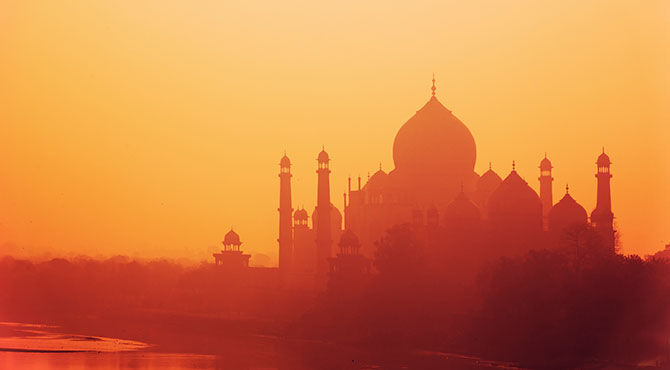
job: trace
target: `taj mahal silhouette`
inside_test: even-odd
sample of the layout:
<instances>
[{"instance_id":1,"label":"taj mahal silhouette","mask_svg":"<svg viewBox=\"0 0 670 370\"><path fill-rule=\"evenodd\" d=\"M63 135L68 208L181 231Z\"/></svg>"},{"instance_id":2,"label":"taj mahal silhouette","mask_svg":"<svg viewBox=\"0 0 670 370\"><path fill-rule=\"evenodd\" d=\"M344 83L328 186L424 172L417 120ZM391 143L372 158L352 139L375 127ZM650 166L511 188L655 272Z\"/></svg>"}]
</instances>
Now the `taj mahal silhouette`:
<instances>
[{"instance_id":1,"label":"taj mahal silhouette","mask_svg":"<svg viewBox=\"0 0 670 370\"><path fill-rule=\"evenodd\" d=\"M570 194L567 186L563 197L554 204L552 164L545 154L539 164L540 195L536 193L518 173L513 162L509 174L503 179L491 167L481 175L475 173L476 147L474 138L467 126L437 99L435 81L433 77L431 98L397 132L393 145L394 169L387 173L381 168L363 183L359 175L354 186L349 176L347 191L343 196L343 211L339 210L331 201L330 184L330 158L324 147L317 156L317 205L310 215L305 208L293 210L291 192L291 161L286 154L280 159L279 230L278 240L279 272L321 278L340 273L370 273L377 242L390 227L401 224L411 224L419 233L441 232L465 246L475 238L487 240L485 254L492 256L511 256L526 252L539 243L549 244L567 230L577 227L588 227L598 235L609 253L615 253L616 240L611 207L610 179L610 158L603 150L596 159L597 205L590 215ZM230 233L226 237L229 253L235 266L247 265L249 256L239 252L239 236ZM217 264L224 264L225 255L215 254ZM234 239L237 248L230 248L230 242Z\"/></svg>"}]
</instances>

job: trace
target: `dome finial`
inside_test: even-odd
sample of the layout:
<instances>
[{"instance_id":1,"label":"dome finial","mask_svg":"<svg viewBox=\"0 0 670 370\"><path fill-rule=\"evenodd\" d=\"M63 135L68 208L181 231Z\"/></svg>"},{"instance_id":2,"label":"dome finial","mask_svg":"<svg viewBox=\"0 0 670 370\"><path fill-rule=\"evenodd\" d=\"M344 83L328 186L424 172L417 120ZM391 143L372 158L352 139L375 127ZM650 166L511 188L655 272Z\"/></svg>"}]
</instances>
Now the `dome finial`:
<instances>
[{"instance_id":1,"label":"dome finial","mask_svg":"<svg viewBox=\"0 0 670 370\"><path fill-rule=\"evenodd\" d=\"M489 170L492 170L492 162L489 162Z\"/></svg>"},{"instance_id":2,"label":"dome finial","mask_svg":"<svg viewBox=\"0 0 670 370\"><path fill-rule=\"evenodd\" d=\"M512 165L512 170L515 171L515 160L513 160Z\"/></svg>"},{"instance_id":3,"label":"dome finial","mask_svg":"<svg viewBox=\"0 0 670 370\"><path fill-rule=\"evenodd\" d=\"M566 194L569 194L569 186L566 182L566 188L565 186L566 192Z\"/></svg>"},{"instance_id":4,"label":"dome finial","mask_svg":"<svg viewBox=\"0 0 670 370\"><path fill-rule=\"evenodd\" d=\"M382 162L379 162L379 170L382 171Z\"/></svg>"},{"instance_id":5,"label":"dome finial","mask_svg":"<svg viewBox=\"0 0 670 370\"><path fill-rule=\"evenodd\" d=\"M544 153L544 157L546 160L547 156L547 152Z\"/></svg>"},{"instance_id":6,"label":"dome finial","mask_svg":"<svg viewBox=\"0 0 670 370\"><path fill-rule=\"evenodd\" d=\"M432 85L431 89L432 91L432 96L435 97L436 86L435 83L436 82L435 78L435 74L433 72Z\"/></svg>"},{"instance_id":7,"label":"dome finial","mask_svg":"<svg viewBox=\"0 0 670 370\"><path fill-rule=\"evenodd\" d=\"M605 152L604 145L602 148L602 152L604 155Z\"/></svg>"}]
</instances>

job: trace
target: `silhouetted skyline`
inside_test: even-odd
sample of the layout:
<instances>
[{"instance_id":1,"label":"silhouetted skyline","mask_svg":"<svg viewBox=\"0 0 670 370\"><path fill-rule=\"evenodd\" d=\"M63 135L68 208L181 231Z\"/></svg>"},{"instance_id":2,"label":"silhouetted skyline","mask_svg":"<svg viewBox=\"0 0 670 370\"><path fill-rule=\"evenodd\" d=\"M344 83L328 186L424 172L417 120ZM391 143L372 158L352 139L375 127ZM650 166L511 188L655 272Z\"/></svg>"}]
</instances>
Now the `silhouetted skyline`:
<instances>
[{"instance_id":1,"label":"silhouetted skyline","mask_svg":"<svg viewBox=\"0 0 670 370\"><path fill-rule=\"evenodd\" d=\"M323 147L317 158L318 187L316 192L317 204L311 218L311 230L308 214L302 209L296 210L292 218L291 161L285 152L280 161L279 223L281 232L278 237L280 261L279 268L285 276L294 274L294 280L324 279L327 264L331 263L331 274L340 271L352 253L363 258L372 259L377 251L377 244L389 229L409 222L419 229L427 229L429 234L448 229L453 248L468 249L475 237L484 237L486 248L477 252L477 265L501 256L513 257L551 245L558 246L563 234L575 227L592 227L602 240L602 246L612 254L621 249L617 239L612 206L610 159L603 148L596 161L595 175L598 184L592 191L598 203L589 218L585 209L569 193L569 186L565 186L565 194L557 203L553 201L553 165L546 152L539 162L539 196L516 170L516 161L512 161L511 170L503 179L490 167L482 176L473 171L477 155L475 140L466 125L452 114L436 97L436 81L433 75L430 100L397 131L393 147L395 168L387 173L381 168L364 182L358 177L358 188L351 189L352 177L348 178L341 211L331 202L330 181L330 156ZM335 251L333 245L357 247ZM344 270L363 269L364 263L356 262L358 268L348 267ZM466 241L460 246L455 240Z\"/></svg>"},{"instance_id":2,"label":"silhouetted skyline","mask_svg":"<svg viewBox=\"0 0 670 370\"><path fill-rule=\"evenodd\" d=\"M669 367L670 361L670 136L667 69L669 2L538 2L513 0L502 5L460 1L200 2L165 0L158 2L1 2L0 117L0 368L91 367L159 367L315 369L380 368L441 369L519 368L542 369Z\"/></svg>"},{"instance_id":3,"label":"silhouetted skyline","mask_svg":"<svg viewBox=\"0 0 670 370\"><path fill-rule=\"evenodd\" d=\"M484 174L490 161L502 177L516 159L519 172L538 193L535 168L545 150L556 165L554 196L569 182L572 194L589 212L594 209L592 168L583 165L603 144L614 157L616 178L612 190L625 253L652 254L669 242L670 182L667 114L664 53L669 49L665 2L638 3L618 0L603 3L558 3L548 6L513 5L482 10L482 4L455 2L397 4L392 7L383 2L318 4L309 7L271 2L190 4L173 1L157 4L133 4L123 9L96 3L2 4L6 62L0 73L6 87L1 110L0 157L0 188L0 244L10 254L33 257L90 254L106 257L119 254L148 258L162 257L209 259L231 223L245 239L248 253L269 255L276 266L276 160L285 149L293 161L294 206L311 210L316 206L313 158L324 143L332 158L332 202L340 208L347 176L367 178L381 165L386 172L393 168L392 140L400 126L430 98L431 72L438 78L437 98L468 126L478 143L476 173ZM644 191L645 196L621 194L620 189Z\"/></svg>"}]
</instances>

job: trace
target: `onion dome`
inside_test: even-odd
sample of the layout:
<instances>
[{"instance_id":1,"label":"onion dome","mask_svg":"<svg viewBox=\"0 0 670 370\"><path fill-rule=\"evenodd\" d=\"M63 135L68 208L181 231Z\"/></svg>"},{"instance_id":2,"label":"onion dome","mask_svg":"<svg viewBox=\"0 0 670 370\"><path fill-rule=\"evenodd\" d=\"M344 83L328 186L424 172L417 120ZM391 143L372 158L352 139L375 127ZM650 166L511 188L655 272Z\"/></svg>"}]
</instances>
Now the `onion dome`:
<instances>
[{"instance_id":1,"label":"onion dome","mask_svg":"<svg viewBox=\"0 0 670 370\"><path fill-rule=\"evenodd\" d=\"M549 223L549 229L553 231L559 231L564 229L567 227L578 224L587 224L587 211L571 197L566 186L566 193L562 199L552 207L548 215Z\"/></svg>"},{"instance_id":2,"label":"onion dome","mask_svg":"<svg viewBox=\"0 0 670 370\"><path fill-rule=\"evenodd\" d=\"M376 172L369 178L364 187L363 190L373 192L382 192L385 188L388 175L381 169Z\"/></svg>"},{"instance_id":3,"label":"onion dome","mask_svg":"<svg viewBox=\"0 0 670 370\"><path fill-rule=\"evenodd\" d=\"M387 192L388 176L381 168L371 176L368 180L363 189L365 193L366 197L366 202L373 204L380 204L384 202L383 195Z\"/></svg>"},{"instance_id":4,"label":"onion dome","mask_svg":"<svg viewBox=\"0 0 670 370\"><path fill-rule=\"evenodd\" d=\"M393 157L396 169L408 172L451 174L458 174L471 173L474 169L476 157L476 148L474 139L467 127L444 106L437 99L434 94L427 103L399 129L393 144Z\"/></svg>"},{"instance_id":5,"label":"onion dome","mask_svg":"<svg viewBox=\"0 0 670 370\"><path fill-rule=\"evenodd\" d=\"M345 249L345 248L353 250L358 250L360 247L360 243L358 238L352 230L346 229L342 234L340 240L338 244L339 247Z\"/></svg>"},{"instance_id":6,"label":"onion dome","mask_svg":"<svg viewBox=\"0 0 670 370\"><path fill-rule=\"evenodd\" d=\"M502 182L501 177L491 169L491 166L489 166L489 170L486 171L479 179L476 186L477 191L489 194L493 192Z\"/></svg>"},{"instance_id":7,"label":"onion dome","mask_svg":"<svg viewBox=\"0 0 670 370\"><path fill-rule=\"evenodd\" d=\"M240 240L239 236L232 228L229 232L225 234L223 244L226 245L240 246L242 243Z\"/></svg>"},{"instance_id":8,"label":"onion dome","mask_svg":"<svg viewBox=\"0 0 670 370\"><path fill-rule=\"evenodd\" d=\"M599 156L596 163L598 167L605 167L610 166L611 162L609 157L606 153L605 155L604 148L603 151Z\"/></svg>"},{"instance_id":9,"label":"onion dome","mask_svg":"<svg viewBox=\"0 0 670 370\"><path fill-rule=\"evenodd\" d=\"M280 166L283 167L290 167L291 163L289 158L288 158L286 154L284 154L280 161Z\"/></svg>"},{"instance_id":10,"label":"onion dome","mask_svg":"<svg viewBox=\"0 0 670 370\"><path fill-rule=\"evenodd\" d=\"M468 198L464 192L460 192L452 202L448 204L444 211L444 218L447 225L451 223L456 223L464 221L476 221L480 220L480 212L478 207Z\"/></svg>"},{"instance_id":11,"label":"onion dome","mask_svg":"<svg viewBox=\"0 0 670 370\"><path fill-rule=\"evenodd\" d=\"M330 206L330 211L331 223L333 230L342 230L342 215L338 208L331 203ZM316 229L318 228L318 210L316 207L312 213L312 220L313 228Z\"/></svg>"},{"instance_id":12,"label":"onion dome","mask_svg":"<svg viewBox=\"0 0 670 370\"><path fill-rule=\"evenodd\" d=\"M323 150L319 153L317 158L318 162L328 162L329 160L329 156L325 149L321 149Z\"/></svg>"},{"instance_id":13,"label":"onion dome","mask_svg":"<svg viewBox=\"0 0 670 370\"><path fill-rule=\"evenodd\" d=\"M303 208L304 209L299 209L294 212L294 220L299 221L307 221L308 217L308 215L307 211Z\"/></svg>"},{"instance_id":14,"label":"onion dome","mask_svg":"<svg viewBox=\"0 0 670 370\"><path fill-rule=\"evenodd\" d=\"M545 152L545 157L541 160L540 165L539 167L541 171L550 171L553 167L550 160L547 157L547 156Z\"/></svg>"},{"instance_id":15,"label":"onion dome","mask_svg":"<svg viewBox=\"0 0 670 370\"><path fill-rule=\"evenodd\" d=\"M541 227L542 219L542 207L540 199L536 192L521 178L515 170L514 169L491 195L487 203L489 219L493 220L501 221L506 224L517 222L521 218L527 221L538 222Z\"/></svg>"}]
</instances>

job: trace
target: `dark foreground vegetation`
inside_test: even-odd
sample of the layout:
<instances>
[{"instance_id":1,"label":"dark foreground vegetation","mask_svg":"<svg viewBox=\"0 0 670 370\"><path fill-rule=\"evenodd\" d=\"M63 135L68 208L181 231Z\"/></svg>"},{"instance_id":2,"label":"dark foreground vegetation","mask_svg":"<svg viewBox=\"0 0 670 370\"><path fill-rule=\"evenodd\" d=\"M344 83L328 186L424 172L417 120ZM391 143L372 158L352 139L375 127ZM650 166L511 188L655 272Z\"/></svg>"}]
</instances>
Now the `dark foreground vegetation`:
<instances>
[{"instance_id":1,"label":"dark foreground vegetation","mask_svg":"<svg viewBox=\"0 0 670 370\"><path fill-rule=\"evenodd\" d=\"M602 250L587 228L566 234L558 245L544 246L512 258L483 258L475 249L489 247L486 240L467 245L472 253L439 252L457 250L444 241L444 235L418 236L409 224L392 228L380 242L374 262L376 274L358 279L331 278L327 291L318 296L282 285L276 271L259 269L253 276L226 274L210 264L188 267L168 261L137 262L121 256L102 261L83 258L70 260L58 259L38 263L6 257L0 260L0 319L60 324L79 330L100 330L97 334L155 342L170 350L220 354L226 340L245 343L239 338L267 336L293 341L332 342L352 348L364 348L381 353L407 353L418 350L457 353L510 362L532 368L569 368L604 365L632 366L645 361L665 361L668 351L670 292L670 264L667 260L610 254Z\"/></svg>"},{"instance_id":2,"label":"dark foreground vegetation","mask_svg":"<svg viewBox=\"0 0 670 370\"><path fill-rule=\"evenodd\" d=\"M379 243L375 263L378 273L363 285L339 284L334 280L314 311L304 317L298 329L303 336L330 337L337 341L367 343L388 348L417 347L440 351L471 354L483 358L510 361L529 368L573 368L589 366L616 366L631 367L643 363L666 363L669 353L670 265L669 260L612 254L603 249L597 235L587 227L577 227L567 231L557 243L513 257L471 260L476 254L435 253L434 249L444 245L439 234L418 238L410 225L394 227ZM464 266L480 271L472 277L462 271Z\"/></svg>"}]
</instances>

